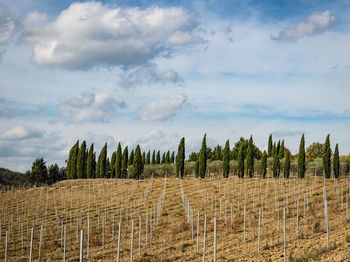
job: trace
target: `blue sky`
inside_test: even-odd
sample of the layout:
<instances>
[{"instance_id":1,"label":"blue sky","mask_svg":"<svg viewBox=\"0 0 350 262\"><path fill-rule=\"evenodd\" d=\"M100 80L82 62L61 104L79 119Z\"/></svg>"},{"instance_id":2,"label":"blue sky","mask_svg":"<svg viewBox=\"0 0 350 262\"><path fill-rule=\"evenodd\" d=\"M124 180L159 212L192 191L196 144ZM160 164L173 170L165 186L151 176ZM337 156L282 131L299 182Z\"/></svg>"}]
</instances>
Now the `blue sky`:
<instances>
[{"instance_id":1,"label":"blue sky","mask_svg":"<svg viewBox=\"0 0 350 262\"><path fill-rule=\"evenodd\" d=\"M62 166L71 146L78 139L93 143L98 151L107 140L110 154L119 142L130 147L140 144L143 150L175 150L182 136L186 137L187 153L198 149L206 131L210 147L230 139L231 145L241 136L248 137L252 134L257 146L265 150L269 133L273 134L274 139L285 139L285 144L293 153L297 151L301 134L305 132L306 146L316 141L323 142L329 132L332 146L339 142L340 154L347 155L350 151L348 129L350 125L350 51L350 32L350 1L94 1L68 1L0 0L0 166L22 171L28 170L35 157L43 156L49 163L57 162Z\"/></svg>"}]
</instances>

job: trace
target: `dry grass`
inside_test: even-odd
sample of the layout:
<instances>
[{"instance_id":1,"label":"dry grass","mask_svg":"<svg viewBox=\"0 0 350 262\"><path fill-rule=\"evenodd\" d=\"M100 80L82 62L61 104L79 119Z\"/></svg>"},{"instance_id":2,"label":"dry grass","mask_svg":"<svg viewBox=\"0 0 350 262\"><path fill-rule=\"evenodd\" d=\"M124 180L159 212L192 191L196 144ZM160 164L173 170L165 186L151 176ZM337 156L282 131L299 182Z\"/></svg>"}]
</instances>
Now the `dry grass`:
<instances>
[{"instance_id":1,"label":"dry grass","mask_svg":"<svg viewBox=\"0 0 350 262\"><path fill-rule=\"evenodd\" d=\"M63 257L63 250L61 246L62 225L67 227L67 242L66 255L67 261L79 261L79 231L84 229L84 257L87 261L87 217L90 222L90 252L89 261L115 261L117 256L118 222L122 220L121 248L120 261L129 261L131 246L131 219L134 218L134 248L133 257L135 261L202 261L204 214L207 214L206 259L213 260L213 220L217 216L217 261L283 261L283 209L286 208L287 254L289 261L345 261L349 259L349 240L350 224L346 217L346 195L349 189L349 179L327 180L326 185L329 215L329 231L330 247L326 249L326 240L323 198L323 178L299 180L295 178L285 179L240 179L233 177L226 179L213 177L199 180L189 176L182 180L185 206L183 206L180 182L177 178L168 178L158 222L154 225L154 210L156 210L156 218L165 183L165 178L148 179L143 181L106 179L66 181L47 187L2 192L0 196L1 206L0 212L1 226L0 259L4 259L5 249L5 231L10 232L7 255L9 261L27 261L29 257L31 227L34 227L34 237L33 256L36 261L38 257L40 227L46 224L41 254L41 261L61 261ZM261 232L260 253L257 249L258 241L259 208L263 208ZM193 212L193 242L192 240L191 223L187 223L187 200ZM149 227L146 246L146 211L153 224L152 240ZM142 216L141 229L141 250L138 256L139 216ZM199 248L197 252L197 211L200 211ZM297 239L296 234L297 211L296 204L299 197L299 230ZM244 229L244 204L246 204L246 240L243 239ZM279 208L279 227L277 223L277 201ZM343 189L343 204L340 202ZM22 227L23 229L23 251L22 248ZM231 205L233 210L231 219ZM105 229L103 238L103 224Z\"/></svg>"}]
</instances>

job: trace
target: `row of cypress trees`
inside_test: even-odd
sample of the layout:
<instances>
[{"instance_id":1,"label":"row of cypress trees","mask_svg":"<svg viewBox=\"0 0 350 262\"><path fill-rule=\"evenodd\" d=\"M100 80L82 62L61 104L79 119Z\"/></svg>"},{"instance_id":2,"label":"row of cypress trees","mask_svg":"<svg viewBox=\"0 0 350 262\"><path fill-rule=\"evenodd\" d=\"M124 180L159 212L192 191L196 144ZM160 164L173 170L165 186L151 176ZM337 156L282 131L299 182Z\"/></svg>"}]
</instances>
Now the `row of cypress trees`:
<instances>
[{"instance_id":1,"label":"row of cypress trees","mask_svg":"<svg viewBox=\"0 0 350 262\"><path fill-rule=\"evenodd\" d=\"M185 138L182 138L179 144L177 154L175 159L175 152L170 153L170 151L164 152L161 157L160 151L153 150L152 155L150 151L141 153L139 144L129 155L127 146L122 150L120 143L119 143L116 151L111 155L111 162L107 156L107 143L103 146L96 162L96 154L93 142L88 151L84 140L79 148L79 139L71 148L67 162L66 175L68 179L77 178L107 178L111 177L122 178L130 177L139 179L142 175L145 165L168 164L176 163L176 175L181 178L184 176L185 168ZM288 178L290 174L291 155L289 150L285 150L284 144L284 140L273 143L272 138L270 134L268 142L268 150L263 152L260 162L260 176L265 178L267 173L267 161L268 157L273 158L272 173L275 178L280 177L281 165L281 160L285 158L283 169L283 176ZM240 146L238 154L238 170L237 175L241 178L246 175L251 178L254 174L255 147L252 136L249 137L247 149L243 143ZM202 141L202 145L195 163L195 176L203 178L206 176L208 155L207 157L206 133ZM323 145L323 158L324 174L326 178L330 178L331 174L331 160L330 135L327 135L325 143ZM303 178L306 172L305 151L305 139L303 134L300 140L297 171L298 177ZM223 175L226 179L230 173L230 144L228 139L222 152L222 165ZM339 177L339 171L340 167L338 143L335 148L333 159L333 172L335 178Z\"/></svg>"},{"instance_id":2,"label":"row of cypress trees","mask_svg":"<svg viewBox=\"0 0 350 262\"><path fill-rule=\"evenodd\" d=\"M170 151L164 152L160 158L160 151L157 152L154 150L151 158L151 151L141 153L141 150L139 145L133 150L129 154L127 145L123 150L119 142L117 150L112 153L111 160L107 157L107 144L106 142L100 152L96 163L96 152L94 152L94 146L93 142L87 151L86 141L83 141L79 147L79 139L72 147L70 150L65 171L67 179L88 178L124 178L128 177L136 178L140 178L145 165L168 164L175 162L175 152L170 153ZM185 153L184 148L184 138L183 141L183 162ZM184 167L182 167L182 175L184 172Z\"/></svg>"}]
</instances>

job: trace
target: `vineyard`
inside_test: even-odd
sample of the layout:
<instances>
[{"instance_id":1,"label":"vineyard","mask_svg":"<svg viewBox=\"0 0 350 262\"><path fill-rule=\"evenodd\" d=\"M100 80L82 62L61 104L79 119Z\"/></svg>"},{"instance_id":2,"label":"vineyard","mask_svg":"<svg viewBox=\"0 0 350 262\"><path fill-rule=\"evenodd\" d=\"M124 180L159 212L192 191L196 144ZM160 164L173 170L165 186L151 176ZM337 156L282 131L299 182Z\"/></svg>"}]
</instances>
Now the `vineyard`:
<instances>
[{"instance_id":1,"label":"vineyard","mask_svg":"<svg viewBox=\"0 0 350 262\"><path fill-rule=\"evenodd\" d=\"M349 178L327 179L309 174L305 179L293 177L286 179L262 178L240 178L233 176L226 178L211 175L202 180L189 175L181 179L172 177L152 178L143 180L123 179L90 179L62 181L53 185L26 189L21 188L1 192L1 221L0 259L7 261L133 261L305 261L317 260L328 261L349 261L350 234L349 207L348 203L350 182Z\"/></svg>"}]
</instances>

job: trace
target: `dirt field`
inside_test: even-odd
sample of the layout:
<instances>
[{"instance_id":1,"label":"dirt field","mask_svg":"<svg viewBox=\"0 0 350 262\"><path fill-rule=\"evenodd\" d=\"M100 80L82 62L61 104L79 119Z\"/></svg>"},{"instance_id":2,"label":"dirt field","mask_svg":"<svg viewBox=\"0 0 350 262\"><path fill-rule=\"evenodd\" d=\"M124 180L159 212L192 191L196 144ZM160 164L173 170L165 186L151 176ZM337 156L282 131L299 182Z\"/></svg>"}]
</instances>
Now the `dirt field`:
<instances>
[{"instance_id":1,"label":"dirt field","mask_svg":"<svg viewBox=\"0 0 350 262\"><path fill-rule=\"evenodd\" d=\"M42 227L41 261L62 261L64 256L64 228L66 228L66 261L79 261L80 237L81 229L84 233L83 253L85 261L117 261L119 221L121 221L120 261L130 261L131 249L132 219L134 219L133 260L138 261L203 261L204 216L207 215L205 260L214 261L214 217L217 217L217 261L284 261L284 250L283 209L286 209L286 261L350 261L350 229L348 203L349 179L327 180L325 185L328 212L329 245L327 249L327 239L324 202L323 178L319 177L301 180L296 178L284 179L239 179L235 176L227 179L213 177L199 180L189 176L181 180L174 178L158 178L139 181L134 180L104 179L63 181L53 186L2 192L0 196L1 206L0 218L1 224L0 259L4 260L6 250L6 231L8 232L7 261L28 261L30 254L31 230L34 227L32 261L39 261L40 232ZM259 219L259 209L261 214L260 225L260 251L258 251ZM197 234L198 212L199 216L198 247L197 252ZM244 208L246 212L246 222L244 231ZM141 217L141 239L139 239ZM297 217L299 217L297 233Z\"/></svg>"}]
</instances>

